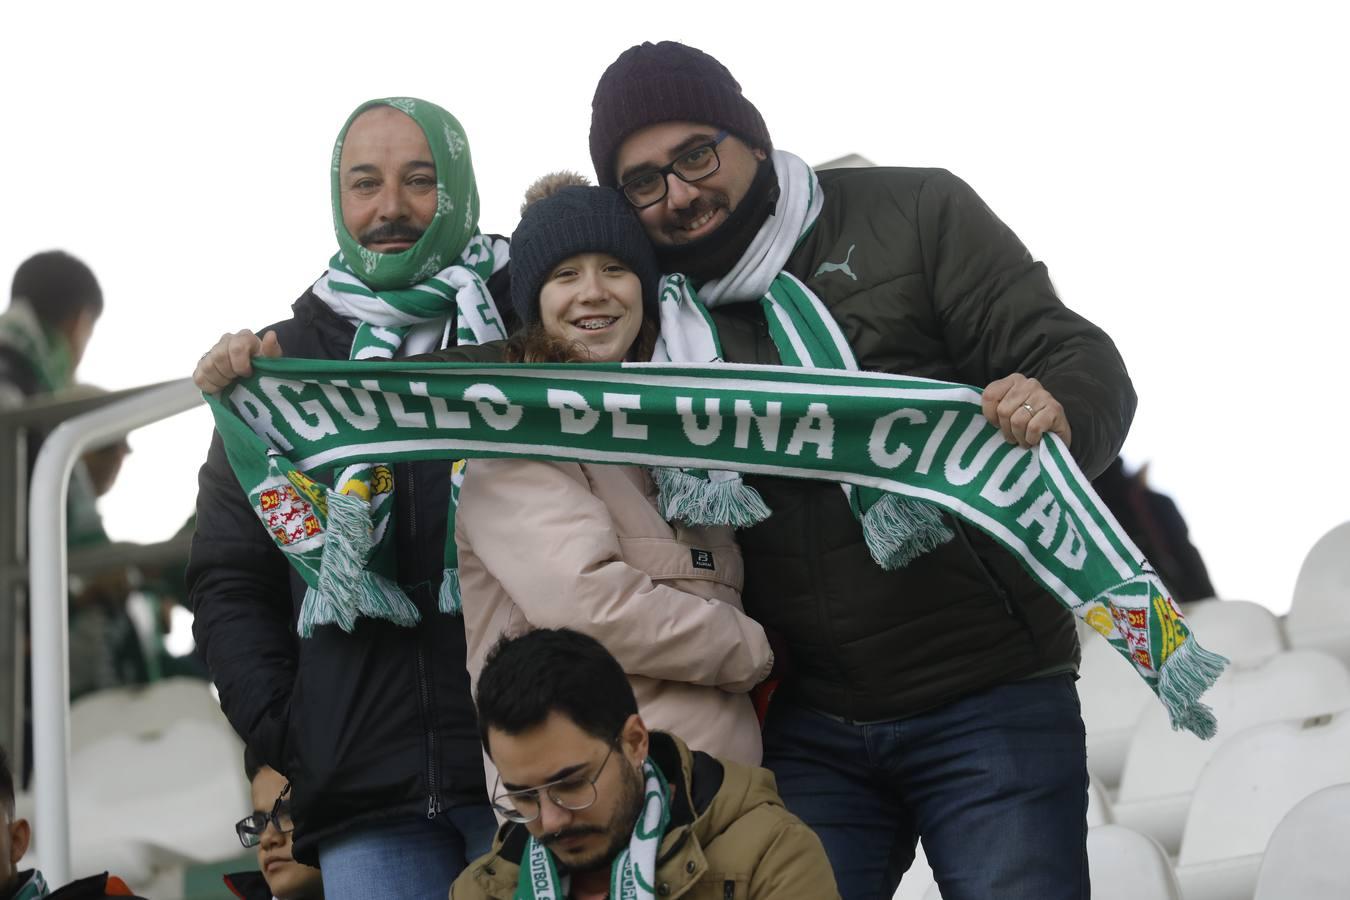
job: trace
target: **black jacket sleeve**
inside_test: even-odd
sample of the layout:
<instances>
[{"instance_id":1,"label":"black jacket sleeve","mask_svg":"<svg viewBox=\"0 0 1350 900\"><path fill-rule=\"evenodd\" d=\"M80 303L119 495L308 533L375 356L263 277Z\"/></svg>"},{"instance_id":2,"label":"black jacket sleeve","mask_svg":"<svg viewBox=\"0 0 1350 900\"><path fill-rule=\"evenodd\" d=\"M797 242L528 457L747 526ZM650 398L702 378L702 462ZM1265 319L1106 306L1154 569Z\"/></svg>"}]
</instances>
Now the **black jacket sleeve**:
<instances>
[{"instance_id":1,"label":"black jacket sleeve","mask_svg":"<svg viewBox=\"0 0 1350 900\"><path fill-rule=\"evenodd\" d=\"M1137 399L1123 361L1111 339L1099 328L1064 306L1058 298L1044 265L1033 260L1025 246L966 183L949 172L939 171L925 180L918 199L918 220L930 290L947 345L964 379L980 387L1014 372L1037 378L1065 409L1072 432L1071 453L1090 479L1102 471L1119 452L1134 414Z\"/></svg>"},{"instance_id":2,"label":"black jacket sleeve","mask_svg":"<svg viewBox=\"0 0 1350 900\"><path fill-rule=\"evenodd\" d=\"M200 471L196 523L187 572L187 587L194 616L193 635L220 694L222 708L237 733L272 766L285 772L285 740L299 648L293 627L289 564L267 534L227 462L220 436L214 433L206 462Z\"/></svg>"},{"instance_id":3,"label":"black jacket sleeve","mask_svg":"<svg viewBox=\"0 0 1350 900\"><path fill-rule=\"evenodd\" d=\"M484 362L503 362L504 341L493 341L480 345L453 346L406 358L410 362L440 362L461 363Z\"/></svg>"}]
</instances>

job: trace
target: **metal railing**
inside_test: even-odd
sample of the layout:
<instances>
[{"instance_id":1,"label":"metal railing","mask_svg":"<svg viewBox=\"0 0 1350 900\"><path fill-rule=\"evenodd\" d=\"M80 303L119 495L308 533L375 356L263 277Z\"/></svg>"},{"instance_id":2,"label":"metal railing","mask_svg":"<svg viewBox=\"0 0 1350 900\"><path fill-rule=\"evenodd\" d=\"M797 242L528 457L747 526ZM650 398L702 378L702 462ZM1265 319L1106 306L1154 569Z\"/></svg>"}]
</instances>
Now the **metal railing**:
<instances>
[{"instance_id":1,"label":"metal railing","mask_svg":"<svg viewBox=\"0 0 1350 900\"><path fill-rule=\"evenodd\" d=\"M133 430L187 410L203 402L189 378L154 387L63 422L50 433L37 456L29 491L28 544L33 690L35 841L49 883L64 884L70 879L70 812L68 776L70 764L69 720L70 716L67 599L67 497L73 466L84 451Z\"/></svg>"}]
</instances>

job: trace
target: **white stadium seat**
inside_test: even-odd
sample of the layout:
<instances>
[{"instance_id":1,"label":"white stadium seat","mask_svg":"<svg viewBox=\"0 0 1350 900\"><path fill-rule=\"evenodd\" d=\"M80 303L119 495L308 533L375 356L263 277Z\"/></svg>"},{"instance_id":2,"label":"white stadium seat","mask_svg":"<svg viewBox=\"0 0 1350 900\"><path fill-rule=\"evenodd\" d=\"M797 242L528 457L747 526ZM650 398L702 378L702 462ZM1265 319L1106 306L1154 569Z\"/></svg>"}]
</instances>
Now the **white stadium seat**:
<instances>
[{"instance_id":1,"label":"white stadium seat","mask_svg":"<svg viewBox=\"0 0 1350 900\"><path fill-rule=\"evenodd\" d=\"M1205 600L1184 605L1182 610L1189 626L1193 628L1202 646L1228 658L1233 665L1246 667L1258 665L1278 653L1288 649L1280 621L1269 609L1256 603L1239 600Z\"/></svg>"},{"instance_id":2,"label":"white stadium seat","mask_svg":"<svg viewBox=\"0 0 1350 900\"><path fill-rule=\"evenodd\" d=\"M1090 828L1100 825L1109 824L1113 822L1110 800L1096 780L1090 777L1088 789L1087 823Z\"/></svg>"},{"instance_id":3,"label":"white stadium seat","mask_svg":"<svg viewBox=\"0 0 1350 900\"><path fill-rule=\"evenodd\" d=\"M1092 895L1095 900L1181 900L1182 896L1166 853L1158 844L1147 837L1122 826L1103 824L1089 829L1087 843ZM943 900L920 846L913 865L892 900Z\"/></svg>"},{"instance_id":4,"label":"white stadium seat","mask_svg":"<svg viewBox=\"0 0 1350 900\"><path fill-rule=\"evenodd\" d=\"M176 862L211 863L237 856L240 848L229 824L250 806L249 788L243 772L242 744L227 724L187 719L170 726L158 736L146 740L120 733L89 744L72 754L70 782L72 817L72 869L80 873L112 869L130 880L143 880L152 866Z\"/></svg>"},{"instance_id":5,"label":"white stadium seat","mask_svg":"<svg viewBox=\"0 0 1350 900\"><path fill-rule=\"evenodd\" d=\"M161 680L147 686L105 689L82 697L71 704L71 752L77 752L85 746L113 735L125 735L138 738L152 737L161 733L180 720L187 719L223 724L226 720L207 682L194 678L177 677Z\"/></svg>"},{"instance_id":6,"label":"white stadium seat","mask_svg":"<svg viewBox=\"0 0 1350 900\"><path fill-rule=\"evenodd\" d=\"M1114 790L1119 783L1131 737L1142 710L1158 701L1127 660L1097 633L1085 626L1078 630L1083 653L1077 686L1085 729L1089 769L1095 781L1108 791Z\"/></svg>"},{"instance_id":7,"label":"white stadium seat","mask_svg":"<svg viewBox=\"0 0 1350 900\"><path fill-rule=\"evenodd\" d=\"M914 860L909 869L902 878L901 884L891 900L928 900L930 895L941 899L936 887L931 869L926 859L926 855L921 840L916 847Z\"/></svg>"},{"instance_id":8,"label":"white stadium seat","mask_svg":"<svg viewBox=\"0 0 1350 900\"><path fill-rule=\"evenodd\" d=\"M1120 825L1107 824L1089 829L1088 835L1088 851L1092 898L1096 900L1181 900L1182 896L1166 852L1152 839Z\"/></svg>"},{"instance_id":9,"label":"white stadium seat","mask_svg":"<svg viewBox=\"0 0 1350 900\"><path fill-rule=\"evenodd\" d=\"M1255 900L1343 900L1350 892L1350 855L1347 851L1347 837L1350 833L1350 782L1323 789L1300 801L1279 823L1266 848L1257 879Z\"/></svg>"},{"instance_id":10,"label":"white stadium seat","mask_svg":"<svg viewBox=\"0 0 1350 900\"><path fill-rule=\"evenodd\" d=\"M1299 571L1289 612L1285 620L1285 629L1291 647L1318 649L1331 653L1350 666L1350 521L1338 526L1319 539L1307 555Z\"/></svg>"},{"instance_id":11,"label":"white stadium seat","mask_svg":"<svg viewBox=\"0 0 1350 900\"><path fill-rule=\"evenodd\" d=\"M1218 735L1206 742L1185 731L1173 731L1161 703L1144 708L1128 750L1120 787L1113 806L1114 821L1157 839L1170 853L1179 848L1191 796L1203 767L1225 742L1251 726L1292 718L1306 718L1350 708L1350 671L1335 658L1316 651L1287 651L1254 668L1230 667L1202 699L1213 708L1218 720Z\"/></svg>"},{"instance_id":12,"label":"white stadium seat","mask_svg":"<svg viewBox=\"0 0 1350 900\"><path fill-rule=\"evenodd\" d=\"M1199 777L1182 840L1177 872L1187 900L1225 900L1229 897L1252 897L1265 849L1280 822L1300 801L1328 786L1350 782L1350 710L1305 720L1282 721L1250 728L1222 745ZM1333 854L1343 861L1350 858L1350 829L1343 824L1339 831L1339 849ZM1303 892L1278 894L1280 898L1304 900ZM1342 898L1350 896L1350 879L1342 883Z\"/></svg>"}]
</instances>

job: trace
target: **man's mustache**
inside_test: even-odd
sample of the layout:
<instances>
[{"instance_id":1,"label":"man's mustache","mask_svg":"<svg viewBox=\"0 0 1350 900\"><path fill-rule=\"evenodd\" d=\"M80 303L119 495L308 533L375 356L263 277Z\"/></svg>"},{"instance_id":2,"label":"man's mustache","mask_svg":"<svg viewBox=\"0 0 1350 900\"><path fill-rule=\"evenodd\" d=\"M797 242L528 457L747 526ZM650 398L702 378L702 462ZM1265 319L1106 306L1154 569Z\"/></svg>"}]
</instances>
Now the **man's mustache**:
<instances>
[{"instance_id":1,"label":"man's mustache","mask_svg":"<svg viewBox=\"0 0 1350 900\"><path fill-rule=\"evenodd\" d=\"M359 241L362 245L405 240L415 243L423 235L424 230L405 222L390 222L368 230L360 235Z\"/></svg>"},{"instance_id":2,"label":"man's mustache","mask_svg":"<svg viewBox=\"0 0 1350 900\"><path fill-rule=\"evenodd\" d=\"M558 832L544 836L540 842L545 846L549 846L556 842L571 838L592 835L601 835L605 833L603 828L595 826L577 826L562 830Z\"/></svg>"},{"instance_id":3,"label":"man's mustache","mask_svg":"<svg viewBox=\"0 0 1350 900\"><path fill-rule=\"evenodd\" d=\"M673 211L676 224L682 227L710 212L720 208L729 210L729 198L723 194L716 194L711 196L698 198L692 205L685 209Z\"/></svg>"}]
</instances>

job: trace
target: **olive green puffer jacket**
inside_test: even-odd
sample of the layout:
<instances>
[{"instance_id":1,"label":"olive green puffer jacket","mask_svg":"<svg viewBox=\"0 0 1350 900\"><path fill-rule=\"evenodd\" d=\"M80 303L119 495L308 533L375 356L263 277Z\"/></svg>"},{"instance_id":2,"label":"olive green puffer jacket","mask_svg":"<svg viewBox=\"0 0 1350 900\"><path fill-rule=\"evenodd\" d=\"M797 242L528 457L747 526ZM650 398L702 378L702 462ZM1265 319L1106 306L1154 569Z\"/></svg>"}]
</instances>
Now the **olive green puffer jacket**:
<instances>
[{"instance_id":1,"label":"olive green puffer jacket","mask_svg":"<svg viewBox=\"0 0 1350 900\"><path fill-rule=\"evenodd\" d=\"M840 325L862 368L982 386L1015 372L1038 378L1065 408L1072 430L1071 452L1089 477L1098 473L1117 455L1133 415L1136 399L1122 360L1107 334L1060 304L1045 268L964 182L942 169L870 168L820 172L825 209L786 267L820 297ZM781 695L807 706L854 721L873 721L915 714L995 684L1077 668L1078 647L1072 615L1028 576L1014 558L975 528L952 521L957 538L892 573L874 564L838 484L748 476L774 513L766 522L738 533L746 565L745 610L784 639L790 668ZM713 313L728 362L779 363L758 302L721 305Z\"/></svg>"}]
</instances>

